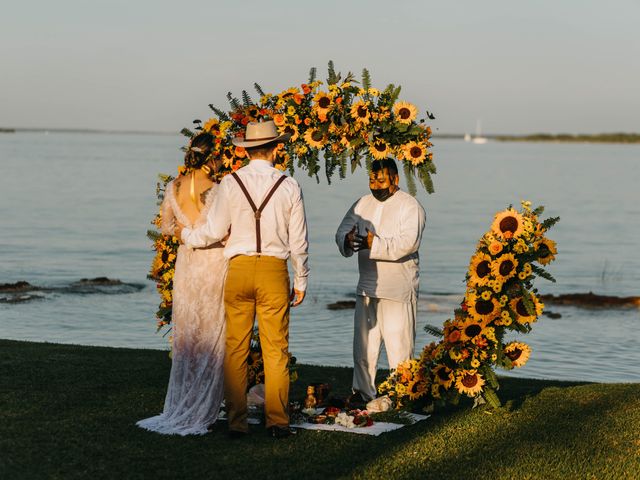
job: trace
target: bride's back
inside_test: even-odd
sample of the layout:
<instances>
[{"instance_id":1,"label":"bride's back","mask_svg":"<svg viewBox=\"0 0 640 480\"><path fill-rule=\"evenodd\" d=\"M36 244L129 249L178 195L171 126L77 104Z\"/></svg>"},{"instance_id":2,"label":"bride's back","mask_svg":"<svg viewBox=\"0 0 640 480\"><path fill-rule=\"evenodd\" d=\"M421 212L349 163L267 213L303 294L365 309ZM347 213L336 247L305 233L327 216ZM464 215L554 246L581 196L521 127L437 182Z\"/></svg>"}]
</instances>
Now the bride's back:
<instances>
[{"instance_id":1,"label":"bride's back","mask_svg":"<svg viewBox=\"0 0 640 480\"><path fill-rule=\"evenodd\" d=\"M207 193L213 187L213 181L203 172L199 170L186 176L180 176L174 180L174 193L177 204L181 211L189 220L191 224L195 224L199 217L204 207Z\"/></svg>"}]
</instances>

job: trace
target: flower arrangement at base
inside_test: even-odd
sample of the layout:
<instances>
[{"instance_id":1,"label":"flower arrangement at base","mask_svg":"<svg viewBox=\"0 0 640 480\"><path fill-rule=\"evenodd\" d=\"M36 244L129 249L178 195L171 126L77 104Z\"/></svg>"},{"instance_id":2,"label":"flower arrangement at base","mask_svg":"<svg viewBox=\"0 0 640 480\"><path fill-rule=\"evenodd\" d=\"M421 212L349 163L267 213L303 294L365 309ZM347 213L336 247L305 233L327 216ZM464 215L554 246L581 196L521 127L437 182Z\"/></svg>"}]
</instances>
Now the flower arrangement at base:
<instances>
[{"instance_id":1,"label":"flower arrangement at base","mask_svg":"<svg viewBox=\"0 0 640 480\"><path fill-rule=\"evenodd\" d=\"M250 353L248 359L248 373L247 390L256 385L264 383L264 363L260 341L259 332L258 328L254 326L250 347ZM298 380L297 363L296 365L297 359L289 351L289 356L288 365L290 382L293 383Z\"/></svg>"},{"instance_id":2,"label":"flower arrangement at base","mask_svg":"<svg viewBox=\"0 0 640 480\"><path fill-rule=\"evenodd\" d=\"M544 207L531 208L531 203L524 201L520 212L511 207L496 214L490 229L482 236L472 257L466 277L466 292L460 308L455 309L453 319L446 320L442 328L427 325L426 331L443 339L425 347L419 357L401 363L378 388L379 394L388 395L396 409L414 410L435 404L458 403L462 396L474 398L476 403L484 401L494 408L501 405L496 392L499 386L494 370L496 366L506 369L520 368L525 365L532 351L526 343L515 341L503 343L507 332L528 333L544 308L533 285L535 279L539 277L555 282L554 278L541 267L554 259L557 252L556 244L545 236L547 231L560 220L556 217L540 220Z\"/></svg>"}]
</instances>

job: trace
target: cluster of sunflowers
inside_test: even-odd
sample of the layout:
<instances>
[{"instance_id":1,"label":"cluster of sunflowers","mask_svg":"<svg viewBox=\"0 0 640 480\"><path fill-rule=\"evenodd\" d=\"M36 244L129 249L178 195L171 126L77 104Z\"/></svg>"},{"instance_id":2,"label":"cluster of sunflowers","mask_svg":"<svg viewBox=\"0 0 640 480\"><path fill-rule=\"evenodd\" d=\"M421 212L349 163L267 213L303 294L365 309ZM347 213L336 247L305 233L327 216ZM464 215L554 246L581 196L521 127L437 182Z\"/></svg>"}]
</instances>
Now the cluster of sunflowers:
<instances>
[{"instance_id":1,"label":"cluster of sunflowers","mask_svg":"<svg viewBox=\"0 0 640 480\"><path fill-rule=\"evenodd\" d=\"M326 82L316 80L316 68L311 69L308 82L287 89L277 94L265 93L258 84L253 84L260 100L256 101L244 90L241 100L229 93L230 112L209 105L217 117L206 121L194 120L196 130L183 129L181 133L190 138L198 131L208 132L215 137L216 147L213 154L223 160L222 176L246 164L248 160L245 150L231 144L234 137L243 136L247 124L254 121L273 120L281 133L290 133L290 141L278 145L276 167L293 172L296 166L305 170L311 176L317 176L323 159L325 173L329 182L337 169L341 178L345 176L349 163L353 172L365 158L367 166L372 160L393 157L402 162L410 189L414 192L416 176L428 192L434 192L431 177L436 171L430 150L432 129L425 124L425 119L418 119L418 109L412 104L398 100L401 88L392 84L382 90L372 87L369 72L364 68L360 82L350 72L344 79L336 71L331 61ZM182 166L181 173L187 170ZM429 118L435 118L427 112Z\"/></svg>"},{"instance_id":2,"label":"cluster of sunflowers","mask_svg":"<svg viewBox=\"0 0 640 480\"><path fill-rule=\"evenodd\" d=\"M275 167L294 173L294 161L311 176L317 176L323 159L328 182L337 169L342 179L350 162L352 173L364 158L368 167L372 160L394 157L401 161L410 191L414 194L416 176L428 192L433 192L431 175L436 173L430 149L431 128L418 118L418 109L410 103L399 101L400 86L390 85L382 91L372 87L369 72L364 68L360 83L350 72L343 80L330 61L326 82L316 80L316 69L312 68L307 82L275 94L265 93L258 84L253 84L260 100L254 101L246 91L242 92L241 100L228 93L230 111L225 111L209 104L216 116L205 121L195 120L193 130L184 127L181 133L189 139L202 131L212 135L215 146L212 155L222 161L222 166L216 174L218 180L249 162L245 149L233 145L232 140L236 137L242 137L249 122L273 120L280 133L291 133L289 142L278 144ZM178 244L177 239L150 230L147 234L152 241L156 252L149 277L155 281L162 300L156 315L159 329L171 323L171 294L174 265ZM162 175L156 194L161 204L165 186L174 177ZM190 168L183 164L178 169L178 175L189 174ZM159 213L152 223L159 227L160 219Z\"/></svg>"},{"instance_id":3,"label":"cluster of sunflowers","mask_svg":"<svg viewBox=\"0 0 640 480\"><path fill-rule=\"evenodd\" d=\"M524 366L532 350L526 343L514 341L503 344L505 333L510 331L528 333L544 308L532 283L538 276L554 282L553 277L541 267L554 260L557 250L555 243L544 235L560 218L556 217L540 221L543 206L532 210L530 202L522 202L522 211L510 208L496 214L490 229L480 240L466 276L467 289L460 307L454 311L454 320L448 319L441 330L428 325L427 331L442 338L441 342L427 345L418 358L401 363L379 387L379 393L388 395L395 403L396 408L415 408L433 403L458 402L462 394L496 407L501 404L495 392L499 386L493 367L497 366L507 369Z\"/></svg>"},{"instance_id":4,"label":"cluster of sunflowers","mask_svg":"<svg viewBox=\"0 0 640 480\"><path fill-rule=\"evenodd\" d=\"M160 330L171 323L171 318L173 298L172 292L176 258L179 245L178 239L172 236L159 233L162 220L161 212L158 212L156 216L151 223L155 226L156 230L148 230L147 235L153 243L153 247L156 253L152 262L151 268L147 277L156 282L156 287L161 299L159 307L156 313L157 326L157 330ZM160 180L157 185L156 191L160 204L163 197L166 186L173 177L165 175L160 175Z\"/></svg>"}]
</instances>

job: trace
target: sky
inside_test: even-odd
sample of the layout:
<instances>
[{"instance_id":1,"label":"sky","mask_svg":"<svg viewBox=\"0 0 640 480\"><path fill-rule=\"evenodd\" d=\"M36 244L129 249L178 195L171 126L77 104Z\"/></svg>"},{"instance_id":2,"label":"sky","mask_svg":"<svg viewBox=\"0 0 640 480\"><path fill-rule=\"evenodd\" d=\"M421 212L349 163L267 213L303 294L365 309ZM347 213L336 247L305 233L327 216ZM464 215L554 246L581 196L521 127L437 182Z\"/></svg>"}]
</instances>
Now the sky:
<instances>
[{"instance_id":1,"label":"sky","mask_svg":"<svg viewBox=\"0 0 640 480\"><path fill-rule=\"evenodd\" d=\"M243 1L81 0L0 0L0 128L68 128L176 132L196 118L210 117L209 103L226 108L226 92L252 88L254 81L273 93L306 81L310 67L317 66L320 80L326 78L326 62L333 60L338 71L359 74L365 66L379 89L390 83L403 85L401 99L415 103L423 113L426 109L437 115L431 125L440 133L474 132L479 120L484 134L636 132L640 132L640 0L618 0L458 1L301 0Z\"/></svg>"}]
</instances>

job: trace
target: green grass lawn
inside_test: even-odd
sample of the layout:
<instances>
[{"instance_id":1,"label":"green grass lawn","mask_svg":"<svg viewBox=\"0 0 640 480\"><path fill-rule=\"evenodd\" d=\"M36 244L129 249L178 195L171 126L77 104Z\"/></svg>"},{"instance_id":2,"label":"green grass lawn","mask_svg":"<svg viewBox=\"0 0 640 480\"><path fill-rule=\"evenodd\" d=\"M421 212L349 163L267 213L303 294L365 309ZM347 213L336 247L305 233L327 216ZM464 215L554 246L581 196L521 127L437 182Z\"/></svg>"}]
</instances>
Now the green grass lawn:
<instances>
[{"instance_id":1,"label":"green grass lawn","mask_svg":"<svg viewBox=\"0 0 640 480\"><path fill-rule=\"evenodd\" d=\"M278 441L267 437L263 427L254 426L248 439L229 441L222 430L200 437L161 436L135 427L135 421L161 412L170 365L166 351L87 347L0 340L0 478L121 478L279 478L373 478L514 479L595 478L599 479L640 478L640 384L588 384L503 378L500 394L505 406L498 410L470 409L468 405L437 413L427 420L377 437L330 432L300 431L296 437ZM292 391L292 398L302 398L305 384L327 380L338 394L349 392L351 369L300 365L300 379Z\"/></svg>"}]
</instances>

